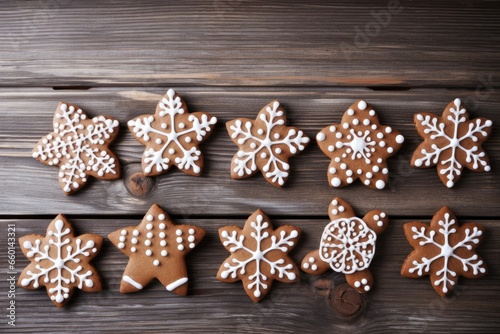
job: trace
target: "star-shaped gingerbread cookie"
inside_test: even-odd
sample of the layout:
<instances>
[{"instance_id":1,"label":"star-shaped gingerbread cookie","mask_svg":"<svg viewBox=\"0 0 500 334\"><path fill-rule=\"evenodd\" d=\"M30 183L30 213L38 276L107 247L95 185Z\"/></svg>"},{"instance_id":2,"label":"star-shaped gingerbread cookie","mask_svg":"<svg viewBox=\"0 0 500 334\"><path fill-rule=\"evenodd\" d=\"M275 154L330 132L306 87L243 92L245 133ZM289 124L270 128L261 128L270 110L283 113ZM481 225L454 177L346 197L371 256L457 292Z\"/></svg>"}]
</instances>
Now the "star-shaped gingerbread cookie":
<instances>
[{"instance_id":1,"label":"star-shaped gingerbread cookie","mask_svg":"<svg viewBox=\"0 0 500 334\"><path fill-rule=\"evenodd\" d=\"M90 119L78 106L61 102L57 106L53 120L53 132L43 137L36 145L32 152L32 156L46 165L59 166L59 183L65 194L72 194L86 184L90 175L99 179L112 180L120 178L120 166L118 158L107 146L115 139L119 131L119 122L108 116L98 116Z\"/></svg>"},{"instance_id":2,"label":"star-shaped gingerbread cookie","mask_svg":"<svg viewBox=\"0 0 500 334\"><path fill-rule=\"evenodd\" d=\"M345 201L337 197L331 203L328 210L331 221L325 228L322 235L319 249L313 251L306 255L302 262L302 270L309 274L319 275L325 272L330 268L336 272L345 274L346 280L349 285L361 293L365 293L371 290L374 280L369 267L375 254L377 236L385 230L388 224L388 216L380 210L373 210L369 212L361 219L355 216L353 208Z\"/></svg>"},{"instance_id":3,"label":"star-shaped gingerbread cookie","mask_svg":"<svg viewBox=\"0 0 500 334\"><path fill-rule=\"evenodd\" d=\"M231 283L241 280L248 295L254 302L258 302L270 291L273 280L290 283L300 280L298 268L288 254L296 245L300 237L300 230L294 226L286 225L274 230L269 219L260 208L248 218L243 229L235 226L227 226L219 229L220 239L224 246L231 254L220 267L217 277L220 281Z\"/></svg>"},{"instance_id":4,"label":"star-shaped gingerbread cookie","mask_svg":"<svg viewBox=\"0 0 500 334\"><path fill-rule=\"evenodd\" d=\"M148 211L139 225L122 228L115 231L109 235L109 239L116 247L130 258L122 278L120 293L136 292L144 288L152 279L157 278L168 290L180 295L186 295L188 278L185 261L185 257L201 240L205 234L205 230L197 226L185 225L175 225L165 211L155 204Z\"/></svg>"},{"instance_id":5,"label":"star-shaped gingerbread cookie","mask_svg":"<svg viewBox=\"0 0 500 334\"><path fill-rule=\"evenodd\" d=\"M309 142L309 138L298 128L285 126L286 118L284 109L278 101L273 101L261 109L256 119L252 120L244 118L235 119L226 123L227 130L233 142L239 147L239 151L235 155L232 160L231 167L231 177L234 179L240 179L250 177L260 170L267 181L273 185L279 187L283 186L289 175L290 166L287 160L302 151Z\"/></svg>"},{"instance_id":6,"label":"star-shaped gingerbread cookie","mask_svg":"<svg viewBox=\"0 0 500 334\"><path fill-rule=\"evenodd\" d=\"M189 113L185 101L173 89L169 89L157 106L155 114L142 115L128 121L129 129L139 142L146 146L142 159L142 168L145 175L154 176L164 173L173 165L177 166L180 170L189 175L197 176L201 175L203 164L203 156L198 146L208 137L215 126L217 119L204 112Z\"/></svg>"},{"instance_id":7,"label":"star-shaped gingerbread cookie","mask_svg":"<svg viewBox=\"0 0 500 334\"><path fill-rule=\"evenodd\" d=\"M19 286L29 289L35 289L45 286L48 294L53 303L60 308L71 298L75 288L88 292L96 292L102 289L101 280L97 272L90 262L98 253L104 239L98 235L86 234L76 237L68 220L61 213L48 226L46 236L38 235L28 235L19 239L20 246L23 253L31 262L22 272L18 281Z\"/></svg>"},{"instance_id":8,"label":"star-shaped gingerbread cookie","mask_svg":"<svg viewBox=\"0 0 500 334\"><path fill-rule=\"evenodd\" d=\"M424 140L417 148L412 156L411 165L415 167L427 168L437 165L438 175L442 182L449 188L453 187L461 176L464 167L477 172L487 172L491 170L488 157L481 146L489 137L492 127L492 121L482 117L469 120L469 114L458 98L447 105L441 117L428 113L415 114L414 121L418 133Z\"/></svg>"},{"instance_id":9,"label":"star-shaped gingerbread cookie","mask_svg":"<svg viewBox=\"0 0 500 334\"><path fill-rule=\"evenodd\" d=\"M477 255L475 250L481 242L484 232L484 227L475 223L467 223L460 226L453 212L447 207L443 207L433 216L430 225L420 222L405 223L404 229L407 240L414 248L405 261L401 270L402 275L411 278L416 278L430 275L431 284L439 295L444 296L452 291L460 275L468 278L477 278L483 276L487 273L487 268L482 258Z\"/></svg>"},{"instance_id":10,"label":"star-shaped gingerbread cookie","mask_svg":"<svg viewBox=\"0 0 500 334\"><path fill-rule=\"evenodd\" d=\"M381 125L377 115L373 108L363 100L359 100L349 107L343 116L340 124L333 124L320 131L316 137L319 147L331 160L327 174L330 187L342 187L350 184L359 178L364 184L373 189L384 189L388 182L389 174L386 160L401 148L404 138L399 132L389 126Z\"/></svg>"}]
</instances>

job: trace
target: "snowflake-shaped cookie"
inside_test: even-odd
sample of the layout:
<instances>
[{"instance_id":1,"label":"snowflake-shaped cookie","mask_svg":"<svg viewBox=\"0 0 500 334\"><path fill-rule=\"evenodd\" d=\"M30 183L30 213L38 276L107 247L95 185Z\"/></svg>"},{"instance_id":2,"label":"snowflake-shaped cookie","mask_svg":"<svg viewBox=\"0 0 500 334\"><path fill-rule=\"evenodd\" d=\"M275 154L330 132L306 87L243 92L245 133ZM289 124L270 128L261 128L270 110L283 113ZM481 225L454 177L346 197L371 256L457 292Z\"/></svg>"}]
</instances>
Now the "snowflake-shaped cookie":
<instances>
[{"instance_id":1,"label":"snowflake-shaped cookie","mask_svg":"<svg viewBox=\"0 0 500 334\"><path fill-rule=\"evenodd\" d=\"M173 89L169 89L165 95L157 105L155 114L142 115L128 121L129 129L139 142L146 146L142 159L142 168L145 175L154 176L166 172L171 165L177 166L180 170L189 175L200 176L203 166L203 155L197 146L208 137L216 124L217 119L204 112L189 113L185 102Z\"/></svg>"},{"instance_id":2,"label":"snowflake-shaped cookie","mask_svg":"<svg viewBox=\"0 0 500 334\"><path fill-rule=\"evenodd\" d=\"M492 121L482 117L469 120L469 115L461 104L461 100L457 98L446 107L441 117L428 113L415 114L414 120L417 131L424 140L414 152L411 162L411 166L425 168L437 165L438 174L442 182L449 188L453 187L460 177L464 167L477 172L490 171L489 159L481 145L489 136L492 128Z\"/></svg>"},{"instance_id":3,"label":"snowflake-shaped cookie","mask_svg":"<svg viewBox=\"0 0 500 334\"><path fill-rule=\"evenodd\" d=\"M323 273L330 268L339 273L344 273L348 284L361 293L369 292L373 285L373 277L369 269L370 264L374 256L377 236L385 230L388 224L388 218L386 214L378 210L372 210L361 219L356 217L353 208L346 202L340 198L334 198L329 207L329 214L331 221L325 228L322 235L319 249L313 251L306 255L302 262L302 268L306 273L318 275Z\"/></svg>"},{"instance_id":4,"label":"snowflake-shaped cookie","mask_svg":"<svg viewBox=\"0 0 500 334\"><path fill-rule=\"evenodd\" d=\"M122 228L115 231L109 235L109 239L116 247L130 258L122 278L120 289L121 293L135 292L144 288L152 279L157 278L165 287L167 291L171 291L182 296L187 294L188 282L187 270L184 257L201 241L205 234L204 230L200 227L188 225L175 225L165 211L155 203L148 211L139 225Z\"/></svg>"},{"instance_id":5,"label":"snowflake-shaped cookie","mask_svg":"<svg viewBox=\"0 0 500 334\"><path fill-rule=\"evenodd\" d=\"M273 280L289 283L300 280L298 269L294 262L286 254L294 248L300 237L300 230L292 226L282 226L274 230L269 219L260 208L248 218L243 229L235 226L227 226L219 229L219 236L224 246L231 254L220 267L217 277L220 281L231 283L241 280L245 290L254 303L259 301L270 291Z\"/></svg>"},{"instance_id":6,"label":"snowflake-shaped cookie","mask_svg":"<svg viewBox=\"0 0 500 334\"><path fill-rule=\"evenodd\" d=\"M88 119L86 115L78 106L60 102L56 109L53 121L53 132L43 137L33 149L32 156L42 163L53 166L60 166L59 182L65 194L72 194L86 184L89 176L101 179L111 180L120 178L120 165L118 159L108 146L117 136L119 129L119 122L110 117L100 116Z\"/></svg>"},{"instance_id":7,"label":"snowflake-shaped cookie","mask_svg":"<svg viewBox=\"0 0 500 334\"><path fill-rule=\"evenodd\" d=\"M447 207L443 207L433 216L430 225L420 222L412 222L404 225L404 229L407 240L414 247L414 251L406 258L401 270L401 274L406 277L415 278L430 275L431 282L433 287L439 295L444 296L452 291L460 275L469 278L477 278L487 274L487 269L485 263L475 252L476 247L480 244L484 231L484 227L475 223L469 223L459 226L456 218L451 210Z\"/></svg>"},{"instance_id":8,"label":"snowflake-shaped cookie","mask_svg":"<svg viewBox=\"0 0 500 334\"><path fill-rule=\"evenodd\" d=\"M235 155L232 160L231 167L231 178L236 179L246 178L255 174L259 168L261 171L266 180L275 186L279 187L283 186L289 175L289 167L288 159L303 150L309 141L309 138L298 128L285 126L286 118L284 109L278 101L274 101L263 107L255 120L240 118L227 122L226 126L229 134L233 142L239 147L239 151Z\"/></svg>"},{"instance_id":9,"label":"snowflake-shaped cookie","mask_svg":"<svg viewBox=\"0 0 500 334\"><path fill-rule=\"evenodd\" d=\"M388 182L389 177L386 159L393 155L401 148L404 138L399 132L388 126L381 125L377 115L373 108L363 100L359 100L349 107L343 116L340 124L333 124L320 131L316 137L319 147L331 160L327 174L329 184L334 187L342 187L352 183L358 178L366 185L374 189L383 189Z\"/></svg>"},{"instance_id":10,"label":"snowflake-shaped cookie","mask_svg":"<svg viewBox=\"0 0 500 334\"><path fill-rule=\"evenodd\" d=\"M18 285L28 289L36 289L42 286L46 287L49 297L56 306L60 308L69 300L75 288L90 292L102 290L100 276L90 262L98 253L102 244L103 238L97 235L87 234L74 237L73 229L68 220L61 213L48 225L46 236L38 235L29 235L19 239L22 252L31 262L22 272L18 281Z\"/></svg>"}]
</instances>

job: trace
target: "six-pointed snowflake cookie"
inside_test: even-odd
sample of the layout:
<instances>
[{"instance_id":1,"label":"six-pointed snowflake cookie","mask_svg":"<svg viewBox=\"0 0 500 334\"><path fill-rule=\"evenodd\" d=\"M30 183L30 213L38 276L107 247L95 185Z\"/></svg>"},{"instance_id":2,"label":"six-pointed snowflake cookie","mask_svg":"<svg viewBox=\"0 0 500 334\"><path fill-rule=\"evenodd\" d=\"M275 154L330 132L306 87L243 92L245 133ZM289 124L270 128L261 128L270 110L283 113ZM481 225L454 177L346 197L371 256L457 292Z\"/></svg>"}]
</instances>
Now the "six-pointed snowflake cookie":
<instances>
[{"instance_id":1,"label":"six-pointed snowflake cookie","mask_svg":"<svg viewBox=\"0 0 500 334\"><path fill-rule=\"evenodd\" d=\"M348 284L359 292L364 293L369 292L373 285L373 277L369 269L370 264L374 256L377 236L385 230L388 224L388 216L379 210L373 210L369 212L361 219L356 217L353 208L345 201L337 197L330 204L328 213L331 221L325 228L322 235L319 249L313 251L306 255L301 264L302 270L309 274L319 275L325 272L330 268L339 273L344 273Z\"/></svg>"},{"instance_id":2,"label":"six-pointed snowflake cookie","mask_svg":"<svg viewBox=\"0 0 500 334\"><path fill-rule=\"evenodd\" d=\"M139 142L146 146L142 159L142 168L145 175L154 176L165 172L173 165L177 166L180 170L189 175L197 176L201 175L203 164L203 156L198 146L208 137L215 126L217 119L204 112L189 113L185 102L173 89L169 89L157 106L155 114L142 115L128 121L129 129Z\"/></svg>"},{"instance_id":3,"label":"six-pointed snowflake cookie","mask_svg":"<svg viewBox=\"0 0 500 334\"><path fill-rule=\"evenodd\" d=\"M433 287L439 295L444 296L452 291L459 277L476 278L483 276L488 272L483 259L476 254L475 249L481 242L484 232L484 227L475 223L467 223L459 226L456 218L448 207L443 207L433 216L430 225L420 222L405 223L404 229L407 240L414 248L405 261L401 270L401 275L412 278L416 278L429 275Z\"/></svg>"},{"instance_id":4,"label":"six-pointed snowflake cookie","mask_svg":"<svg viewBox=\"0 0 500 334\"><path fill-rule=\"evenodd\" d=\"M309 138L298 128L285 126L286 118L284 109L278 101L273 101L261 109L256 119L252 120L244 118L235 119L226 123L227 130L233 142L239 147L239 151L235 155L232 160L231 167L231 177L234 179L240 179L250 177L260 170L267 181L277 187L282 187L289 176L289 171L290 167L288 159L302 151L309 142Z\"/></svg>"},{"instance_id":5,"label":"six-pointed snowflake cookie","mask_svg":"<svg viewBox=\"0 0 500 334\"><path fill-rule=\"evenodd\" d=\"M76 237L68 220L60 213L50 224L47 229L46 236L38 235L28 235L19 239L20 246L23 253L31 262L22 272L18 281L19 286L29 289L35 289L45 286L48 294L53 303L60 308L69 300L76 288L89 292L96 292L102 289L101 280L97 272L90 262L98 253L104 239L98 235L86 234Z\"/></svg>"},{"instance_id":6,"label":"six-pointed snowflake cookie","mask_svg":"<svg viewBox=\"0 0 500 334\"><path fill-rule=\"evenodd\" d=\"M122 278L120 289L121 293L135 292L144 288L152 279L157 278L168 290L182 296L187 294L187 285L188 279L185 258L186 254L193 250L205 235L205 230L197 226L185 225L175 225L165 211L155 203L148 211L139 225L122 228L115 231L109 235L109 239L116 247L130 258Z\"/></svg>"},{"instance_id":7,"label":"six-pointed snowflake cookie","mask_svg":"<svg viewBox=\"0 0 500 334\"><path fill-rule=\"evenodd\" d=\"M441 117L428 113L415 114L414 121L418 133L424 140L417 148L412 156L411 165L415 167L427 168L437 165L438 175L442 182L449 188L453 187L461 175L464 167L477 172L486 172L490 171L489 159L481 145L489 137L492 126L492 121L482 117L470 120L468 113L462 104L461 100L457 98L447 105Z\"/></svg>"},{"instance_id":8,"label":"six-pointed snowflake cookie","mask_svg":"<svg viewBox=\"0 0 500 334\"><path fill-rule=\"evenodd\" d=\"M299 272L297 266L287 254L295 247L300 237L300 230L292 225L282 226L274 230L269 219L260 208L248 218L243 229L235 226L227 226L219 229L220 239L224 246L231 254L220 267L216 278L221 281L231 283L241 280L248 295L254 302L258 302L270 291L273 280L290 283L300 280Z\"/></svg>"},{"instance_id":9,"label":"six-pointed snowflake cookie","mask_svg":"<svg viewBox=\"0 0 500 334\"><path fill-rule=\"evenodd\" d=\"M381 125L377 115L373 108L363 100L359 100L349 107L343 116L340 124L333 124L320 131L316 137L319 147L331 160L328 170L327 175L330 186L335 187L341 187L351 184L358 178L367 186L374 189L382 189L388 184L389 174L386 159L393 155L401 148L404 138L399 132L389 126Z\"/></svg>"},{"instance_id":10,"label":"six-pointed snowflake cookie","mask_svg":"<svg viewBox=\"0 0 500 334\"><path fill-rule=\"evenodd\" d=\"M90 175L99 179L111 180L120 178L120 165L118 159L108 146L117 136L119 129L118 121L106 116L98 116L90 119L78 106L60 102L56 109L53 121L53 132L43 137L36 145L32 152L32 156L44 164L60 167L59 176L59 183L65 194L72 194L86 184Z\"/></svg>"}]
</instances>

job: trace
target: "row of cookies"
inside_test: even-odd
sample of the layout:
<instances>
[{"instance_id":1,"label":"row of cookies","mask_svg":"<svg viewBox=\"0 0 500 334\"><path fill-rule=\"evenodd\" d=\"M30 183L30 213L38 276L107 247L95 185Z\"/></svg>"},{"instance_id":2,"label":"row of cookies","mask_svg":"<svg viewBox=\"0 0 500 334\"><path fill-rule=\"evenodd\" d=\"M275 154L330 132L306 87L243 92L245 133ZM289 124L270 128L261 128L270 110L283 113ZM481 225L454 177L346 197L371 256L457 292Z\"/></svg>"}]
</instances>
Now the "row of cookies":
<instances>
[{"instance_id":1,"label":"row of cookies","mask_svg":"<svg viewBox=\"0 0 500 334\"><path fill-rule=\"evenodd\" d=\"M165 211L155 204L148 211L139 225L120 228L109 235L110 241L130 258L121 280L120 293L138 292L156 277L166 289L180 295L186 295L188 290L188 276L184 256L199 243L206 233L202 228L190 225L175 225ZM298 243L302 231L288 224L274 229L268 217L259 209L248 218L243 228L235 226L226 226L219 229L219 236L223 245L231 254L220 267L216 277L221 281L230 283L241 281L246 292L254 302L260 301L269 291L274 280L287 283L300 281L300 271L288 254ZM19 243L24 254L31 262L23 271L18 280L18 285L28 289L36 289L45 285L49 297L56 306L61 307L67 302L76 288L90 292L101 291L102 287L100 276L90 262L98 253L103 243L102 236L87 234L75 236L69 221L62 215L58 215L48 226L46 235L30 235L20 238ZM411 222L404 225L406 237L414 249L405 260L401 270L403 276L414 278L429 275L434 289L442 296L452 291L460 275L471 279L487 273L485 262L474 252L482 238L485 229L477 223L469 223L459 226L456 218L448 207L444 207L433 216L430 226L421 222ZM319 247L306 255L302 261L301 268L307 274L319 275L330 269L345 274L347 283L360 293L366 293L372 289L374 279L369 267L375 254L377 237L388 227L388 216L380 210L372 210L359 219L350 205L340 198L335 198L327 209L331 221L326 225L322 234Z\"/></svg>"},{"instance_id":2,"label":"row of cookies","mask_svg":"<svg viewBox=\"0 0 500 334\"><path fill-rule=\"evenodd\" d=\"M56 110L53 122L53 132L43 137L33 149L32 156L46 165L60 166L59 183L66 194L74 193L86 184L89 176L110 180L120 178L120 165L117 157L107 146L118 136L119 122L108 116L98 116L91 119L77 106L61 102ZM388 182L389 172L386 160L401 148L405 138L391 126L381 125L374 109L364 101L360 100L351 105L344 114L340 123L327 126L317 134L316 139L320 148L331 160L327 173L330 186L341 187L351 184L357 179L370 188L383 189ZM140 115L128 122L129 129L138 141L146 147L142 157L142 168L145 175L152 176L164 173L174 165L189 175L200 176L203 166L203 156L198 145L209 136L218 120L205 112L189 113L185 101L171 88L157 105L155 114ZM414 123L419 134L424 140L416 149L411 160L411 165L418 168L437 166L438 174L442 182L451 189L461 176L464 167L477 172L490 171L489 159L481 146L491 132L492 122L484 118L471 119L459 98L447 105L441 117L428 113L419 113L414 116ZM286 126L285 109L278 101L274 101L263 107L255 120L240 118L227 122L226 126L232 141L240 148L231 161L231 178L238 179L250 177L260 170L267 181L278 187L283 186L289 175L289 158L301 152L309 142L309 138L298 128Z\"/></svg>"}]
</instances>

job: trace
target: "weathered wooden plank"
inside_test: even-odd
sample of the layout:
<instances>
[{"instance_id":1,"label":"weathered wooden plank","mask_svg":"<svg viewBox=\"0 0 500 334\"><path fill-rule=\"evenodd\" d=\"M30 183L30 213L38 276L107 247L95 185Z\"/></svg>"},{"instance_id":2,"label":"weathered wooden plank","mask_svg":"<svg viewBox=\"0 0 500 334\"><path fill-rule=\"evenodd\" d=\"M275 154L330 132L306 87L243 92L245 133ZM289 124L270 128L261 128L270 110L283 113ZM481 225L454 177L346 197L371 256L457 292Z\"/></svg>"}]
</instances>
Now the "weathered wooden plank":
<instances>
[{"instance_id":1,"label":"weathered wooden plank","mask_svg":"<svg viewBox=\"0 0 500 334\"><path fill-rule=\"evenodd\" d=\"M422 1L386 0L357 2L345 1L288 1L274 2L238 0L164 2L155 0L112 3L98 1L72 2L64 0L5 2L0 13L0 86L41 86L180 85L191 84L214 85L275 85L380 86L475 87L484 83L498 86L500 46L500 3L493 1L465 1L459 5L454 1Z\"/></svg>"},{"instance_id":2,"label":"weathered wooden plank","mask_svg":"<svg viewBox=\"0 0 500 334\"><path fill-rule=\"evenodd\" d=\"M49 300L44 289L29 291L18 287L16 291L16 331L39 332L41 327L51 331L78 331L93 332L126 330L133 331L175 332L218 331L223 333L288 332L366 332L381 333L389 330L411 332L435 331L440 332L496 332L499 326L500 298L499 272L500 258L500 221L478 221L488 229L478 253L485 259L490 271L487 276L476 280L461 278L455 292L449 298L441 299L432 288L428 278L412 279L401 277L399 273L401 265L411 249L404 236L402 226L407 220L391 220L390 225L377 244L377 253L371 267L375 280L375 287L368 295L367 306L353 322L344 318L331 309L328 290L320 290L331 285L340 285L343 276L331 272L318 278L303 274L301 283L294 284L274 283L272 292L260 304L254 304L245 293L240 283L228 284L217 281L215 277L218 268L228 254L218 239L217 228L228 225L243 226L245 219L176 219L176 223L188 223L200 226L207 230L207 235L194 252L187 257L190 282L188 297L180 297L168 292L156 281L140 292L126 295L119 294L119 284L128 258L112 245L107 238L101 253L94 262L104 281L104 291L97 293L77 292L65 309L59 310ZM329 220L325 219L303 220L273 220L273 225L292 224L302 229L303 237L290 255L298 263L307 252L317 247L322 230ZM140 219L71 219L77 233L93 233L105 236L119 227L139 224ZM50 220L0 220L0 240L6 240L7 224L15 223L17 237L34 233L44 234ZM16 268L19 273L28 263L17 246ZM5 292L9 287L3 278L0 282L0 291ZM1 242L0 251L6 253L6 242ZM5 273L6 259L2 259L0 267ZM8 329L4 320L0 326L5 333Z\"/></svg>"},{"instance_id":3,"label":"weathered wooden plank","mask_svg":"<svg viewBox=\"0 0 500 334\"><path fill-rule=\"evenodd\" d=\"M431 215L440 205L457 205L456 214L471 216L500 217L499 196L500 133L496 130L484 146L490 157L492 168L491 173L474 173L467 170L454 189L448 189L440 182L435 169L414 169L409 166L409 158L420 141L413 125L413 113L427 111L440 114L445 105L456 97L461 97L470 107L471 115L488 117L496 124L500 124L500 98L496 94L483 101L476 99L473 91L422 90L398 92L361 90L295 89L262 90L229 88L183 88L177 89L186 99L191 111L207 111L218 117L219 122L213 134L202 147L205 155L206 167L202 177L189 177L176 169L155 178L152 191L141 197L132 196L126 188L131 163L139 163L144 147L133 138L126 127L126 121L140 114L153 112L164 88L126 90L103 88L84 91L58 91L39 89L12 90L7 88L0 92L0 177L4 191L0 192L0 213L5 214L54 214L61 211L71 214L110 214L143 213L153 201L166 206L175 214L232 215L260 206L275 215L323 215L331 198L340 195L366 212L375 206L395 215ZM329 124L339 122L343 112L352 102L361 96L375 107L383 124L388 124L399 130L407 138L399 154L389 160L392 180L387 190L374 191L358 183L342 189L333 189L327 185L326 172L329 161L320 151L314 141L304 152L291 160L292 172L287 185L281 189L274 188L259 175L246 180L231 180L229 174L230 160L237 150L227 134L223 123L237 117L255 117L259 109L274 98L279 98L286 107L289 123L303 129L312 139L320 129ZM31 150L39 139L51 130L53 113L58 100L70 101L80 106L90 115L107 114L122 121L121 133L113 147L126 167L123 180L111 182L94 180L89 187L70 197L63 194L57 181L57 168L45 166L31 158Z\"/></svg>"}]
</instances>

